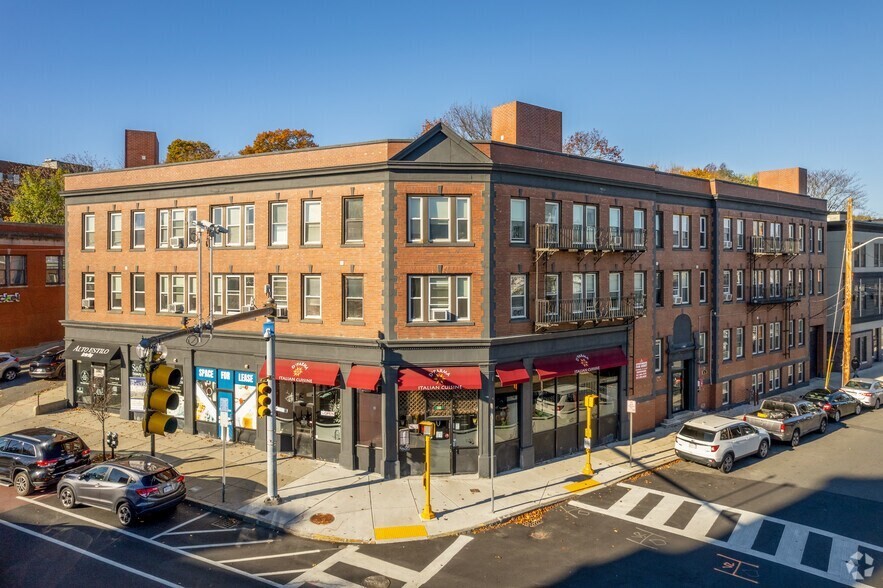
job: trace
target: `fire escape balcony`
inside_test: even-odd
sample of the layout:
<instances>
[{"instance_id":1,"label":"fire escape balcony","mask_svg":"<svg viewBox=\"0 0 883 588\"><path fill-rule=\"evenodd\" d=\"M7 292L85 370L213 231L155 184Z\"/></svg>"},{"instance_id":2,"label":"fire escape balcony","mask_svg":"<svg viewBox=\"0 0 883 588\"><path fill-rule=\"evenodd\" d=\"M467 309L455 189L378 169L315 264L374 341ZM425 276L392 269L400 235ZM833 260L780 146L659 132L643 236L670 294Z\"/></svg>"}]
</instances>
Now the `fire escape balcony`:
<instances>
[{"instance_id":1,"label":"fire escape balcony","mask_svg":"<svg viewBox=\"0 0 883 588\"><path fill-rule=\"evenodd\" d=\"M628 297L590 298L582 298L566 300L553 300L541 299L537 301L537 311L535 325L535 330L539 331L565 324L575 325L579 328L589 323L594 324L611 321L630 321L646 315L646 296L638 296Z\"/></svg>"},{"instance_id":2,"label":"fire escape balcony","mask_svg":"<svg viewBox=\"0 0 883 588\"><path fill-rule=\"evenodd\" d=\"M752 236L750 240L749 254L756 256L786 256L790 257L795 256L799 253L798 246L798 240L794 239L784 239L780 237L774 237Z\"/></svg>"},{"instance_id":3,"label":"fire escape balcony","mask_svg":"<svg viewBox=\"0 0 883 588\"><path fill-rule=\"evenodd\" d=\"M794 285L782 286L771 285L768 287L753 285L750 291L749 305L754 307L766 305L774 305L781 304L790 305L799 302L801 297Z\"/></svg>"},{"instance_id":4,"label":"fire escape balcony","mask_svg":"<svg viewBox=\"0 0 883 588\"><path fill-rule=\"evenodd\" d=\"M587 227L563 228L558 225L545 223L536 225L536 250L539 255L561 251L573 251L585 253L592 252L598 254L609 252L643 253L647 248L647 231L643 229L631 229Z\"/></svg>"}]
</instances>

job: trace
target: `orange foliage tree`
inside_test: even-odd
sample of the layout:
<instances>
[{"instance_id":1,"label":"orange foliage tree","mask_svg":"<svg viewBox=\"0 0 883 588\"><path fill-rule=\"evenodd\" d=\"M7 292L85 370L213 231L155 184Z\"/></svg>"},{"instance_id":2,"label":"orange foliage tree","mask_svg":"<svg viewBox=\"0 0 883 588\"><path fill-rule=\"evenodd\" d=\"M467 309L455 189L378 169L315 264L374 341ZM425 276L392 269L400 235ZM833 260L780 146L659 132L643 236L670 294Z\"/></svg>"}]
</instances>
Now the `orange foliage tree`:
<instances>
[{"instance_id":1,"label":"orange foliage tree","mask_svg":"<svg viewBox=\"0 0 883 588\"><path fill-rule=\"evenodd\" d=\"M278 129L271 131L267 131L259 133L252 144L245 147L239 151L239 155L244 155L282 151L312 147L318 147L313 135L304 129Z\"/></svg>"}]
</instances>

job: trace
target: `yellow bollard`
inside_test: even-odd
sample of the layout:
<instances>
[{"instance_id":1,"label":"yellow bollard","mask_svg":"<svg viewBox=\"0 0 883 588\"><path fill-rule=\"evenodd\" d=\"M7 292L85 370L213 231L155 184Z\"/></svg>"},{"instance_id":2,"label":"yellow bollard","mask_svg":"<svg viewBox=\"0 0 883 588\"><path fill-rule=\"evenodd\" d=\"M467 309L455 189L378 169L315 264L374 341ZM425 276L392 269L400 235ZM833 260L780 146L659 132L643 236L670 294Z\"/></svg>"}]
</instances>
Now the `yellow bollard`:
<instances>
[{"instance_id":1,"label":"yellow bollard","mask_svg":"<svg viewBox=\"0 0 883 588\"><path fill-rule=\"evenodd\" d=\"M422 520L430 520L436 518L435 514L432 510L431 506L430 485L430 468L431 464L430 457L430 441L435 432L435 424L429 421L423 421L419 423L421 433L425 436L425 471L423 477L423 483L426 495L424 508L420 515Z\"/></svg>"},{"instance_id":2,"label":"yellow bollard","mask_svg":"<svg viewBox=\"0 0 883 588\"><path fill-rule=\"evenodd\" d=\"M591 429L592 417L592 410L595 404L597 398L596 394L585 395L584 402L587 412L584 446L586 451L586 462L582 471L582 474L590 477L595 474L591 464L591 443L592 433Z\"/></svg>"}]
</instances>

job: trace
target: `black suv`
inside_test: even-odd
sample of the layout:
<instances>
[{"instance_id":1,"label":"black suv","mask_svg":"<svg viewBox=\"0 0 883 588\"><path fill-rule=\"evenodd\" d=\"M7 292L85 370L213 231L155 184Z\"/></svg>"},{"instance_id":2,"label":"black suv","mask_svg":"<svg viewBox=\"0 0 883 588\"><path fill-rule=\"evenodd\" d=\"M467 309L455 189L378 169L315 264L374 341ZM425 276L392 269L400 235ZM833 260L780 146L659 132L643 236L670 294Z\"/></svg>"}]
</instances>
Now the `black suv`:
<instances>
[{"instance_id":1,"label":"black suv","mask_svg":"<svg viewBox=\"0 0 883 588\"><path fill-rule=\"evenodd\" d=\"M29 365L29 376L34 379L51 378L64 378L65 374L65 361L62 356L65 350L64 347L56 346L45 350L33 361Z\"/></svg>"},{"instance_id":2,"label":"black suv","mask_svg":"<svg viewBox=\"0 0 883 588\"><path fill-rule=\"evenodd\" d=\"M50 428L42 427L28 429L8 434L0 437L0 482L14 485L18 495L25 496L29 494L35 489L42 489L56 484L63 474L72 469L91 463L91 451L79 436L72 432Z\"/></svg>"}]
</instances>

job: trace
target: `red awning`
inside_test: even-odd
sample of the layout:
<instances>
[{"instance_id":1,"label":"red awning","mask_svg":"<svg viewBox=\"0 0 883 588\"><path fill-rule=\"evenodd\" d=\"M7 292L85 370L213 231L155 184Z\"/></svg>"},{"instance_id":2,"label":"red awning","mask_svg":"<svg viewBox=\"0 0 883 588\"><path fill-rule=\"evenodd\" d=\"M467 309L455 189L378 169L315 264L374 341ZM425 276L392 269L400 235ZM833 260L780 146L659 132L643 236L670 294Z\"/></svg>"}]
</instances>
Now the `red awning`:
<instances>
[{"instance_id":1,"label":"red awning","mask_svg":"<svg viewBox=\"0 0 883 588\"><path fill-rule=\"evenodd\" d=\"M463 389L468 390L479 390L481 386L481 374L479 368L475 367L439 367L417 368L403 368L399 370L398 379L398 391L453 390Z\"/></svg>"},{"instance_id":2,"label":"red awning","mask_svg":"<svg viewBox=\"0 0 883 588\"><path fill-rule=\"evenodd\" d=\"M608 348L575 354L534 359L533 365L536 372L542 379L547 379L622 366L627 364L626 357L621 348Z\"/></svg>"},{"instance_id":3,"label":"red awning","mask_svg":"<svg viewBox=\"0 0 883 588\"><path fill-rule=\"evenodd\" d=\"M530 377L522 362L519 361L496 366L496 374L500 381L501 385L506 386L518 384L530 381Z\"/></svg>"},{"instance_id":4,"label":"red awning","mask_svg":"<svg viewBox=\"0 0 883 588\"><path fill-rule=\"evenodd\" d=\"M299 360L283 359L275 359L275 380L332 386L336 386L339 373L339 366L335 364ZM259 372L259 377L264 378L267 374L266 361Z\"/></svg>"},{"instance_id":5,"label":"red awning","mask_svg":"<svg viewBox=\"0 0 883 588\"><path fill-rule=\"evenodd\" d=\"M369 366L353 365L347 379L347 387L370 390L374 390L381 378L382 371L380 367Z\"/></svg>"}]
</instances>

